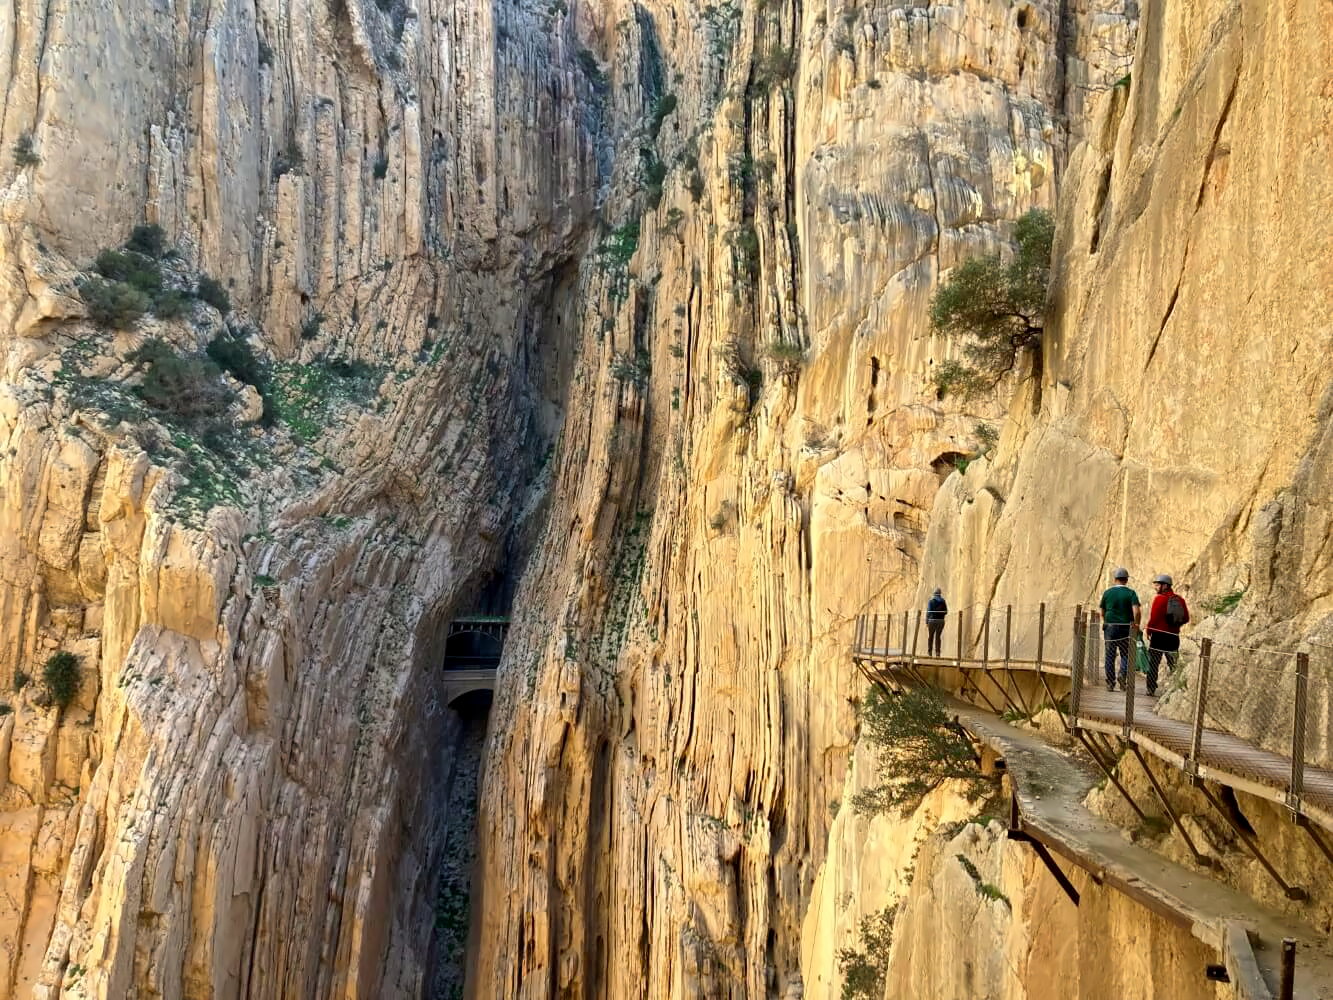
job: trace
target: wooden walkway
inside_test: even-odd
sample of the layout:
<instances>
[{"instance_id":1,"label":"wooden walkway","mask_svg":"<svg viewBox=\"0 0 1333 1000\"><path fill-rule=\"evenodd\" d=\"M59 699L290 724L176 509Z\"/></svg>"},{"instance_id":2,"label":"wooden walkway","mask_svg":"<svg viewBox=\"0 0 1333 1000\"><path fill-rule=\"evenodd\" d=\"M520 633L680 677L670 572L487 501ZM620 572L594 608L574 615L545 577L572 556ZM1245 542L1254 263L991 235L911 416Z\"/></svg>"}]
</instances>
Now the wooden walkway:
<instances>
[{"instance_id":1,"label":"wooden walkway","mask_svg":"<svg viewBox=\"0 0 1333 1000\"><path fill-rule=\"evenodd\" d=\"M1154 711L1155 701L1147 696L1142 676L1137 681L1133 724L1128 737L1136 744L1182 770L1288 806L1292 779L1292 759L1260 748L1236 736L1204 728L1197 757L1191 760L1193 726L1181 720L1160 716ZM1100 687L1084 687L1077 722L1082 727L1116 736L1124 736L1125 698ZM1303 788L1298 806L1299 813L1333 831L1333 771L1307 764L1303 768Z\"/></svg>"},{"instance_id":2,"label":"wooden walkway","mask_svg":"<svg viewBox=\"0 0 1333 1000\"><path fill-rule=\"evenodd\" d=\"M1217 951L1227 971L1237 1000L1281 1000L1282 940L1289 938L1300 943L1294 967L1293 1000L1333 1000L1333 941L1298 918L1257 902L1250 896L1219 881L1205 877L1125 838L1122 829L1085 807L1084 799L1097 780L1090 763L1059 749L1033 731L1013 727L988 712L945 695L945 706L971 734L1004 760L1018 808L1010 818L1011 838L1045 845L1049 853L1082 869L1094 883L1109 886L1174 924Z\"/></svg>"},{"instance_id":3,"label":"wooden walkway","mask_svg":"<svg viewBox=\"0 0 1333 1000\"><path fill-rule=\"evenodd\" d=\"M997 657L923 656L876 640L876 629L859 620L851 654L858 665L882 667L927 682L926 672L953 670L962 673L959 693L976 701L977 695L999 714L1005 709L998 693L1015 674L1035 677L1069 729L1099 732L1128 742L1199 779L1208 779L1288 807L1296 820L1312 822L1333 832L1333 771L1302 761L1294 768L1292 758L1264 749L1236 736L1203 727L1202 713L1194 724L1156 714L1154 699L1148 697L1140 675L1132 697L1108 691L1097 681L1101 666L1089 667L1091 659L1077 650L1070 658L1073 663L1043 658L1039 642L1035 658ZM1314 830L1310 831L1321 851L1333 862L1333 850ZM978 682L982 676L990 680L990 698ZM912 631L904 627L910 646L916 645ZM1017 711L1017 699L1010 703Z\"/></svg>"},{"instance_id":4,"label":"wooden walkway","mask_svg":"<svg viewBox=\"0 0 1333 1000\"><path fill-rule=\"evenodd\" d=\"M949 692L945 702L975 737L1007 760L1026 737L1003 720L1028 716L1048 705L1059 713L1062 723L1141 817L1146 815L1118 778L1119 748L1139 757L1159 803L1199 865L1212 868L1216 860L1201 853L1143 756L1149 754L1184 772L1290 900L1310 898L1301 882L1310 872L1280 872L1265 855L1264 845L1205 780L1274 802L1287 811L1331 864L1333 848L1320 829L1333 832L1333 770L1311 764L1304 750L1310 658L1305 653L1276 653L1291 669L1283 679L1293 683L1272 698L1290 728L1290 756L1278 753L1235 735L1207 727L1210 686L1211 642L1202 640L1199 657L1177 675L1190 685L1169 695L1168 713L1193 706L1189 721L1158 713L1159 701L1147 694L1144 677L1134 673L1135 683L1110 691L1102 684L1104 646L1094 617L1075 610L1072 632L1060 636L1042 604L1033 621L1021 622L1011 608L983 610L980 630L966 632L960 615L950 656L920 656L921 615L860 616L850 653L855 664L873 682L934 687ZM1035 840L1165 916L1189 926L1222 954L1238 995L1246 1000L1271 1000L1275 997L1333 998L1333 954L1327 940L1310 929L1263 917L1263 908L1219 904L1222 883L1198 879L1160 859L1139 857L1117 879L1105 859L1125 850L1119 830L1092 843L1088 831L1042 815L1043 807L1016 784L1010 836L1031 842ZM1303 941L1295 994L1270 988L1296 967L1280 940L1289 937ZM1053 640L1062 640L1060 653L1048 655ZM1155 880L1141 875L1166 865ZM1205 911L1226 919L1200 920ZM1163 676L1164 696L1173 685Z\"/></svg>"}]
</instances>

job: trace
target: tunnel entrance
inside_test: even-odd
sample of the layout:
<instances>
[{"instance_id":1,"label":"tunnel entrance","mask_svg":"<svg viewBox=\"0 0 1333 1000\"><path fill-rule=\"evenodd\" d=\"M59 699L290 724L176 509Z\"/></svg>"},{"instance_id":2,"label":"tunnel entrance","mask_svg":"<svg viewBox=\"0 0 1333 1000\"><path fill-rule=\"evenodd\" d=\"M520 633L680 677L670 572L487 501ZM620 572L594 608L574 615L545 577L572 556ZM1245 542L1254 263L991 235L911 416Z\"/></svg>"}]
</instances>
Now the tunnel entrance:
<instances>
[{"instance_id":1,"label":"tunnel entrance","mask_svg":"<svg viewBox=\"0 0 1333 1000\"><path fill-rule=\"evenodd\" d=\"M460 699L483 693L488 695L494 690L496 671L500 661L509 625L508 618L471 616L467 618L457 619L450 623L442 663L444 682L442 695L445 703L458 710L463 711L459 704Z\"/></svg>"},{"instance_id":2,"label":"tunnel entrance","mask_svg":"<svg viewBox=\"0 0 1333 1000\"><path fill-rule=\"evenodd\" d=\"M509 618L496 616L470 616L454 620L449 626L444 655L444 670L449 671L475 669L494 669L498 666L509 625Z\"/></svg>"},{"instance_id":3,"label":"tunnel entrance","mask_svg":"<svg viewBox=\"0 0 1333 1000\"><path fill-rule=\"evenodd\" d=\"M429 984L422 995L430 1000L461 1000L464 994L471 915L479 908L481 887L474 872L478 842L477 818L485 742L496 677L510 623L508 615L514 592L511 576L504 572L490 577L463 606L469 610L451 619L443 630L443 648L437 660L441 682L440 701L448 707L445 724L454 731L450 766L444 779L445 814L439 842L439 876L434 900Z\"/></svg>"}]
</instances>

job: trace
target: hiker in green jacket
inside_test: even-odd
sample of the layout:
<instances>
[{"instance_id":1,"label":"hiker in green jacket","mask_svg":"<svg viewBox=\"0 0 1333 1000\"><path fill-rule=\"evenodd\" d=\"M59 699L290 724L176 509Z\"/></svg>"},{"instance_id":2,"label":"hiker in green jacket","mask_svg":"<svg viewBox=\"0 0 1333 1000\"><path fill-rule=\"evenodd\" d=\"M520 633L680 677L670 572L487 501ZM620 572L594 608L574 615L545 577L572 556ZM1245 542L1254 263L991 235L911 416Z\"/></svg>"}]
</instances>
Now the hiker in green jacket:
<instances>
[{"instance_id":1,"label":"hiker in green jacket","mask_svg":"<svg viewBox=\"0 0 1333 1000\"><path fill-rule=\"evenodd\" d=\"M1118 653L1120 659L1119 682L1122 688L1128 683L1128 671L1131 635L1138 631L1141 617L1141 607L1137 593L1128 586L1129 573L1122 567L1116 569L1113 575L1114 585L1104 591L1100 603L1103 619L1103 632L1105 643L1105 657L1104 666L1107 689L1114 692L1116 685L1115 661Z\"/></svg>"}]
</instances>

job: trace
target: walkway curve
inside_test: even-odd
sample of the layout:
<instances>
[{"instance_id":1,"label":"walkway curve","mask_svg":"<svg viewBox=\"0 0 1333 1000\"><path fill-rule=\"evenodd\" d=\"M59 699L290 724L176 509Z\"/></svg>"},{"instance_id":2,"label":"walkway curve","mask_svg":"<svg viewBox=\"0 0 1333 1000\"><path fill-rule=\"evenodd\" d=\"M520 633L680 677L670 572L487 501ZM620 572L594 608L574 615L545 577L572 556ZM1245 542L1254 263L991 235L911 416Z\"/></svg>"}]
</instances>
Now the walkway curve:
<instances>
[{"instance_id":1,"label":"walkway curve","mask_svg":"<svg viewBox=\"0 0 1333 1000\"><path fill-rule=\"evenodd\" d=\"M1238 996L1246 1000L1274 1000L1280 973L1277 963L1282 939L1290 936L1300 942L1296 971L1296 997L1300 1000L1333 1000L1333 953L1329 941L1308 926L1256 903L1251 897L1127 841L1121 828L1093 813L1082 803L1099 776L1077 758L1045 741L1038 733L1009 725L994 714L945 694L946 710L979 740L1004 760L1017 803L1017 829L1088 873L1093 880L1108 884L1189 931L1222 957ZM871 674L875 681L902 684L906 678Z\"/></svg>"},{"instance_id":2,"label":"walkway curve","mask_svg":"<svg viewBox=\"0 0 1333 1000\"><path fill-rule=\"evenodd\" d=\"M1013 698L997 675L1001 674L1012 683L1015 675L1035 676L1050 703L1060 710L1068 728L1099 732L1127 741L1197 778L1213 780L1287 807L1332 864L1333 845L1310 824L1333 832L1333 771L1311 764L1302 756L1277 754L1240 737L1205 727L1208 668L1201 670L1193 724L1157 714L1139 676L1117 696L1102 690L1094 680L1101 660L1094 617L1074 611L1074 641L1068 653L1059 659L1044 654L1056 635L1056 619L1041 605L1034 649L1025 657L1012 656L1009 623L1005 624L1003 652L990 650L991 609L986 609L985 643L980 650L965 647L962 616L958 616L958 643L953 657L918 655L919 613L914 627L908 615L859 615L850 657L859 665L902 672L925 684L924 670L959 671L961 691L974 693L998 714L1007 707L1020 714L1027 704L1021 697ZM1305 679L1302 675L1290 710L1296 714L1297 745L1303 749L1306 718ZM898 622L898 645L890 645ZM987 679L990 697L979 682Z\"/></svg>"}]
</instances>

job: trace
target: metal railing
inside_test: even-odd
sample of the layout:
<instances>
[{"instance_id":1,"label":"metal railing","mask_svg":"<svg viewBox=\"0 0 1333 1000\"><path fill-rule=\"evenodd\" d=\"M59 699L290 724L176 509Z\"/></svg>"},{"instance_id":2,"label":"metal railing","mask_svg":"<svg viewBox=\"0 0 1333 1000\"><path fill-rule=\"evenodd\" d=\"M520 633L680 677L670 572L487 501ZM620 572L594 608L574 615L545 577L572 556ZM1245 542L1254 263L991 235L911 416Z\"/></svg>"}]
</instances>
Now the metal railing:
<instances>
[{"instance_id":1,"label":"metal railing","mask_svg":"<svg viewBox=\"0 0 1333 1000\"><path fill-rule=\"evenodd\" d=\"M962 671L947 682L998 714L1031 715L1043 702L1058 710L1068 729L1098 731L1149 751L1179 767L1196 779L1212 778L1286 805L1298 818L1308 816L1333 829L1333 700L1329 648L1302 643L1291 649L1268 649L1180 637L1179 651L1149 651L1152 645L1170 645L1170 640L1149 641L1140 653L1138 637L1108 639L1098 613L1080 607L1052 613L1043 603L1035 606L971 606L951 610L941 627L930 627L922 610L858 616L851 650L854 660L904 671L923 681L928 671ZM1147 660L1148 676L1137 670L1141 658ZM1023 673L1038 680L1019 681ZM1149 680L1157 684L1150 699Z\"/></svg>"}]
</instances>

